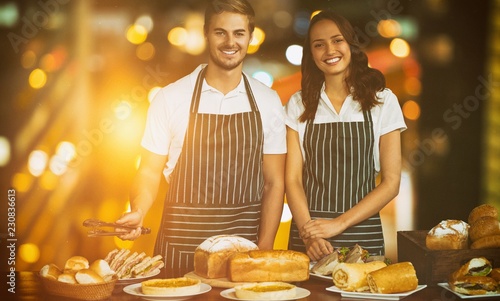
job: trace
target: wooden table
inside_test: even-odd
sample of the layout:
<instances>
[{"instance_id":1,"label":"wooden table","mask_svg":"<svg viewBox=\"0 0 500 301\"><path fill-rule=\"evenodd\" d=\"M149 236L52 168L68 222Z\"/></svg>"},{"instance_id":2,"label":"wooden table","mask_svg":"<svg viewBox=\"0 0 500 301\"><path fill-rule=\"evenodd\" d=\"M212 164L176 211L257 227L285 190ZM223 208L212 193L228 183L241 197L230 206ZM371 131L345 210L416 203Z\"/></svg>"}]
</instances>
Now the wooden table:
<instances>
[{"instance_id":1,"label":"wooden table","mask_svg":"<svg viewBox=\"0 0 500 301\"><path fill-rule=\"evenodd\" d=\"M16 281L15 294L3 291L0 296L7 296L1 300L41 301L69 301L75 299L54 296L46 294L38 279L36 273L32 272L18 272L16 276ZM334 284L322 279L311 278L307 281L296 285L302 287L312 292L309 296L298 300L301 301L335 301L340 300L344 301L353 300L377 300L375 299L352 299L342 298L340 294L332 292L326 290L326 288ZM431 286L402 299L405 301L414 301L418 300L427 301L458 301L462 299L442 288L437 286ZM213 287L210 291L204 294L192 297L189 301L221 301L228 300L219 294L225 289ZM135 301L143 299L122 292L113 294L108 300L115 301ZM498 300L498 297L494 298L475 298L466 300Z\"/></svg>"}]
</instances>

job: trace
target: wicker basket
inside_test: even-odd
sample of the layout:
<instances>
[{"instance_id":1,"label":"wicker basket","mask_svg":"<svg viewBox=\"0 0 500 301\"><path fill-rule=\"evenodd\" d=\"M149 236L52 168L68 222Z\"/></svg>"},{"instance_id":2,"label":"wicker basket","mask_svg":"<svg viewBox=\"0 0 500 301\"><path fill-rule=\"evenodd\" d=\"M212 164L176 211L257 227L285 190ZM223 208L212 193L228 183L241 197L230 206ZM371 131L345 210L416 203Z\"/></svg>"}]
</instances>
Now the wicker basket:
<instances>
[{"instance_id":1,"label":"wicker basket","mask_svg":"<svg viewBox=\"0 0 500 301\"><path fill-rule=\"evenodd\" d=\"M73 284L61 282L51 279L45 278L39 275L39 277L44 288L47 293L53 295L73 298L83 300L101 300L109 298L112 294L115 285L117 280L115 279L107 282L96 284Z\"/></svg>"}]
</instances>

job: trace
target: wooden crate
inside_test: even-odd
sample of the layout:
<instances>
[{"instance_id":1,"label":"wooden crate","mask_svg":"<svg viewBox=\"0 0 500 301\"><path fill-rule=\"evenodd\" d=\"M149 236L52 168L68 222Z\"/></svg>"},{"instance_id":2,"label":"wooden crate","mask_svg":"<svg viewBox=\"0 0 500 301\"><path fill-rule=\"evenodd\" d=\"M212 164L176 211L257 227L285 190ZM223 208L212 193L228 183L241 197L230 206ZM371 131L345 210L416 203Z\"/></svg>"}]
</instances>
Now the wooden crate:
<instances>
[{"instance_id":1,"label":"wooden crate","mask_svg":"<svg viewBox=\"0 0 500 301\"><path fill-rule=\"evenodd\" d=\"M428 230L421 230L419 231L397 231L398 262L409 261L414 265L420 284L435 285L441 282L447 282L449 276L462 265L471 259L477 257L485 257L492 263L493 267L500 267L500 248L475 250L471 249L461 250L431 250L426 248L425 241Z\"/></svg>"}]
</instances>

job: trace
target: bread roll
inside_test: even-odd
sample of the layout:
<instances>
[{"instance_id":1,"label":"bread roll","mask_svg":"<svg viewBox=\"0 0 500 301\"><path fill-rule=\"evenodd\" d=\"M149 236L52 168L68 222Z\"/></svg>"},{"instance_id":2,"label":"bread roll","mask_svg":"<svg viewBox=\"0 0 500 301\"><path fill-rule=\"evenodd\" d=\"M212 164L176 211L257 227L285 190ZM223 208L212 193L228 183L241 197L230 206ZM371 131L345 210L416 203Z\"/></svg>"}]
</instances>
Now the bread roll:
<instances>
[{"instance_id":1,"label":"bread roll","mask_svg":"<svg viewBox=\"0 0 500 301\"><path fill-rule=\"evenodd\" d=\"M500 248L500 235L492 235L490 236L482 237L471 244L471 249L483 249Z\"/></svg>"},{"instance_id":2,"label":"bread roll","mask_svg":"<svg viewBox=\"0 0 500 301\"><path fill-rule=\"evenodd\" d=\"M97 259L91 264L89 268L95 272L105 281L110 281L116 273L112 270L111 269L108 263L103 259Z\"/></svg>"},{"instance_id":3,"label":"bread roll","mask_svg":"<svg viewBox=\"0 0 500 301\"><path fill-rule=\"evenodd\" d=\"M488 276L494 279L498 282L500 282L500 268L494 268L494 270L493 268Z\"/></svg>"},{"instance_id":4,"label":"bread roll","mask_svg":"<svg viewBox=\"0 0 500 301\"><path fill-rule=\"evenodd\" d=\"M333 281L335 285L340 289L346 291L352 292L356 292L369 291L369 288L367 280L367 275L371 272L383 268L387 266L384 262L380 261L374 261L366 263L342 263L338 264L332 274Z\"/></svg>"},{"instance_id":5,"label":"bread roll","mask_svg":"<svg viewBox=\"0 0 500 301\"><path fill-rule=\"evenodd\" d=\"M434 227L427 233L426 240L426 247L433 250L465 249L469 248L468 247L468 237L469 225L461 220L444 220Z\"/></svg>"},{"instance_id":6,"label":"bread roll","mask_svg":"<svg viewBox=\"0 0 500 301\"><path fill-rule=\"evenodd\" d=\"M309 280L309 257L305 254L300 252L289 250L256 250L252 251L234 253L228 260L228 277L230 281L239 282L292 282Z\"/></svg>"},{"instance_id":7,"label":"bread roll","mask_svg":"<svg viewBox=\"0 0 500 301\"><path fill-rule=\"evenodd\" d=\"M245 300L288 300L293 299L296 295L296 286L294 285L282 282L264 282L260 283L253 283L235 286L235 294L237 298Z\"/></svg>"},{"instance_id":8,"label":"bread roll","mask_svg":"<svg viewBox=\"0 0 500 301\"><path fill-rule=\"evenodd\" d=\"M498 220L498 213L497 209L493 206L488 204L483 204L478 206L471 210L470 214L469 212L468 223L471 225L477 220L481 217L488 216L493 217Z\"/></svg>"},{"instance_id":9,"label":"bread roll","mask_svg":"<svg viewBox=\"0 0 500 301\"><path fill-rule=\"evenodd\" d=\"M472 242L484 237L489 236L496 235L500 234L500 222L495 217L489 216L484 216L477 219L474 223L470 225L469 236Z\"/></svg>"},{"instance_id":10,"label":"bread roll","mask_svg":"<svg viewBox=\"0 0 500 301\"><path fill-rule=\"evenodd\" d=\"M73 284L77 284L76 278L75 277L75 273L67 272L65 272L59 275L57 280L61 282Z\"/></svg>"},{"instance_id":11,"label":"bread roll","mask_svg":"<svg viewBox=\"0 0 500 301\"><path fill-rule=\"evenodd\" d=\"M49 279L58 280L59 275L63 274L62 273L62 271L54 264L47 264L41 268L40 273L41 276Z\"/></svg>"},{"instance_id":12,"label":"bread roll","mask_svg":"<svg viewBox=\"0 0 500 301\"><path fill-rule=\"evenodd\" d=\"M89 262L85 257L81 256L73 256L66 260L64 270L65 272L69 272L71 271L76 272L82 269L88 269L89 267Z\"/></svg>"},{"instance_id":13,"label":"bread roll","mask_svg":"<svg viewBox=\"0 0 500 301\"><path fill-rule=\"evenodd\" d=\"M201 281L198 279L192 279L185 277L181 277L179 278L157 279L153 279L141 282L142 293L146 295L178 296L183 295L190 295L199 292L201 289Z\"/></svg>"},{"instance_id":14,"label":"bread roll","mask_svg":"<svg viewBox=\"0 0 500 301\"><path fill-rule=\"evenodd\" d=\"M391 294L396 293L402 293L416 289L418 285L418 280L415 269L411 262L401 262L387 266L375 271L368 273L367 280L371 293Z\"/></svg>"},{"instance_id":15,"label":"bread roll","mask_svg":"<svg viewBox=\"0 0 500 301\"><path fill-rule=\"evenodd\" d=\"M81 269L75 274L75 278L78 284L90 284L103 283L104 279L91 269Z\"/></svg>"},{"instance_id":16,"label":"bread roll","mask_svg":"<svg viewBox=\"0 0 500 301\"><path fill-rule=\"evenodd\" d=\"M245 252L251 250L257 250L258 248L256 244L244 238L231 235L216 235L218 236L213 236L207 239L196 248L194 255L194 273L205 278L223 278L227 277L227 260L234 252Z\"/></svg>"}]
</instances>

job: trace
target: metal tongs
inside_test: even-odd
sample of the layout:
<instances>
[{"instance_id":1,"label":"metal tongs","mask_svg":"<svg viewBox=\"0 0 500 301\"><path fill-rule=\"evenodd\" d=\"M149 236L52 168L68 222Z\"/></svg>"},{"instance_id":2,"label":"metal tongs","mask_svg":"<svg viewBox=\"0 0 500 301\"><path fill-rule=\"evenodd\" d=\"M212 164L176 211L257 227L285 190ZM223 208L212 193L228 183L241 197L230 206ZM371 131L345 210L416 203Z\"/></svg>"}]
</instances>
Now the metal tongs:
<instances>
[{"instance_id":1,"label":"metal tongs","mask_svg":"<svg viewBox=\"0 0 500 301\"><path fill-rule=\"evenodd\" d=\"M126 229L131 230L135 229L135 227L126 226L115 223L111 223L102 221L98 219L91 218L84 221L82 226L86 227L93 228L87 232L89 237L108 236L117 236L122 235L128 232L112 231L108 231L98 228L103 227L109 227ZM141 234L148 234L152 232L150 228L141 227Z\"/></svg>"}]
</instances>

